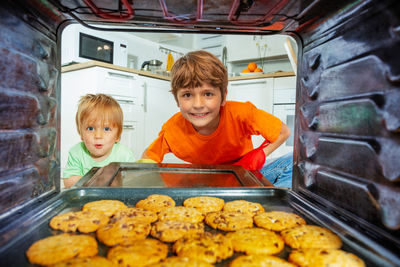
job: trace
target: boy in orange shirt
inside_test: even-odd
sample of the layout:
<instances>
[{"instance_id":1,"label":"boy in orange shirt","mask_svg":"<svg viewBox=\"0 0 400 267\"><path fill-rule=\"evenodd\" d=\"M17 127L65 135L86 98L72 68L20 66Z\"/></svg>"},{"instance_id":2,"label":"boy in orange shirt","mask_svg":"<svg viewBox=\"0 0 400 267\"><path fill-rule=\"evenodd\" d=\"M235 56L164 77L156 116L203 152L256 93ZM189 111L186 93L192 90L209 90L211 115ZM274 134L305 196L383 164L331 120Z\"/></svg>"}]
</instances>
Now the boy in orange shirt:
<instances>
[{"instance_id":1,"label":"boy in orange shirt","mask_svg":"<svg viewBox=\"0 0 400 267\"><path fill-rule=\"evenodd\" d=\"M171 82L172 92L181 111L175 114L163 125L158 137L147 149L141 157L158 162L162 162L164 155L170 153L185 161L195 164L238 164L247 169L253 170L258 169L270 181L277 186L291 187L292 165L292 156L288 155L274 163L272 169L262 165L268 155L286 141L290 134L290 130L287 125L271 114L257 108L249 102L244 103L231 101L226 101L228 79L226 69L218 58L205 51L197 51L189 53L178 60L173 66L171 71L172 77ZM262 135L269 144L262 149L254 151L251 135ZM259 166L251 166L256 164L257 159Z\"/></svg>"}]
</instances>

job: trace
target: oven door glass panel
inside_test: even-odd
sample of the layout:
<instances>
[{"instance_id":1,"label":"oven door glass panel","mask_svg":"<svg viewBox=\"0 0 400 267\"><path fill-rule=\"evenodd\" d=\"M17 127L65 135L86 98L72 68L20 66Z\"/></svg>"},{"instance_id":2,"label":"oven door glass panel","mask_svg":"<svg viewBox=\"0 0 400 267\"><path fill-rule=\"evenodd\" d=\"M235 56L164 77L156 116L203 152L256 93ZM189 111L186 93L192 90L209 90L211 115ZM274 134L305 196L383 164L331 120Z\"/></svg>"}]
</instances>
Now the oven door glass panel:
<instances>
[{"instance_id":1,"label":"oven door glass panel","mask_svg":"<svg viewBox=\"0 0 400 267\"><path fill-rule=\"evenodd\" d=\"M153 188L172 187L236 187L249 186L253 187L266 186L271 186L270 182L257 171L250 172L240 166L232 165L212 165L190 164L178 164L174 163L162 164L140 163L117 163L115 162L101 168L92 168L90 172L79 180L75 187L119 187L142 188L155 187Z\"/></svg>"},{"instance_id":2,"label":"oven door glass panel","mask_svg":"<svg viewBox=\"0 0 400 267\"><path fill-rule=\"evenodd\" d=\"M238 187L243 186L233 173L225 172L218 173L203 171L205 172L194 171L178 172L170 171L172 172L158 171L134 170L125 169L121 171L122 181L122 187L150 187L148 186L157 187L189 187L193 186L198 187Z\"/></svg>"}]
</instances>

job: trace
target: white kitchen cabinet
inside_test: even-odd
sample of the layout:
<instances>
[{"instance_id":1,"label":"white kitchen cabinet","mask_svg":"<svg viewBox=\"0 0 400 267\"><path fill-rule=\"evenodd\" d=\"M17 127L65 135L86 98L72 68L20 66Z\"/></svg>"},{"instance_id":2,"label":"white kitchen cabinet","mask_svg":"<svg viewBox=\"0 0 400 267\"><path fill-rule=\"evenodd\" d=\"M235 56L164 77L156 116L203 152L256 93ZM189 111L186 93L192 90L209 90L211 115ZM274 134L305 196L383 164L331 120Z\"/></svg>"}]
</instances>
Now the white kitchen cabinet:
<instances>
[{"instance_id":1,"label":"white kitchen cabinet","mask_svg":"<svg viewBox=\"0 0 400 267\"><path fill-rule=\"evenodd\" d=\"M173 95L170 91L171 90L170 81L163 80L147 77L143 77L144 96L145 102L144 106L145 114L145 124L144 129L145 138L143 147L143 151L157 138L163 124L172 116L179 111L177 104ZM163 162L168 163L182 163L184 162L177 158L171 153L166 155L165 156Z\"/></svg>"},{"instance_id":2,"label":"white kitchen cabinet","mask_svg":"<svg viewBox=\"0 0 400 267\"><path fill-rule=\"evenodd\" d=\"M213 34L198 34L200 35L196 35L196 41L195 45L197 50L204 50L209 52L213 54L219 58L220 59L222 59L222 53L225 40L225 36L221 35Z\"/></svg>"},{"instance_id":3,"label":"white kitchen cabinet","mask_svg":"<svg viewBox=\"0 0 400 267\"><path fill-rule=\"evenodd\" d=\"M286 77L278 77L273 79L273 85L274 91L273 89L274 97L274 105L281 104L294 104L296 101L296 76L290 76Z\"/></svg>"},{"instance_id":4,"label":"white kitchen cabinet","mask_svg":"<svg viewBox=\"0 0 400 267\"><path fill-rule=\"evenodd\" d=\"M290 137L277 149L270 155L271 158L275 158L286 154L293 151L294 145L294 132L295 114L296 92L296 76L291 76L287 77L278 77L273 79L274 85L273 84L274 89L273 91L274 97L273 114L277 117L289 127L291 131Z\"/></svg>"},{"instance_id":5,"label":"white kitchen cabinet","mask_svg":"<svg viewBox=\"0 0 400 267\"><path fill-rule=\"evenodd\" d=\"M253 104L258 108L266 111L272 114L273 102L273 78L264 78L262 79L253 79L249 80L233 81L229 83L228 93L227 96L227 100L230 100L244 102L249 101ZM253 136L252 139L254 147L258 147L265 139L261 136Z\"/></svg>"},{"instance_id":6,"label":"white kitchen cabinet","mask_svg":"<svg viewBox=\"0 0 400 267\"><path fill-rule=\"evenodd\" d=\"M270 158L276 158L286 154L290 152L293 152L294 144L294 133L295 111L295 104L280 104L278 105L274 105L274 116L278 117L281 121L285 123L290 128L291 134L289 138L280 146L272 153L270 154Z\"/></svg>"},{"instance_id":7,"label":"white kitchen cabinet","mask_svg":"<svg viewBox=\"0 0 400 267\"><path fill-rule=\"evenodd\" d=\"M144 133L144 121L138 121L132 120L134 121L124 121L123 130L121 137L121 143L129 147L133 150L134 154L136 160L140 159L143 151Z\"/></svg>"},{"instance_id":8,"label":"white kitchen cabinet","mask_svg":"<svg viewBox=\"0 0 400 267\"><path fill-rule=\"evenodd\" d=\"M61 163L61 168L64 169L67 161L69 149L81 140L76 129L75 118L80 97L89 93L95 94L102 93L110 95L116 99L122 108L124 117L123 126L123 130L120 142L133 150L135 158L139 159L142 153L141 148L144 141L144 120L143 83L139 75L127 72L95 66L94 67L67 72L62 73L61 80Z\"/></svg>"},{"instance_id":9,"label":"white kitchen cabinet","mask_svg":"<svg viewBox=\"0 0 400 267\"><path fill-rule=\"evenodd\" d=\"M227 100L240 101L242 102L249 101L252 103L258 108L262 109L272 114L273 96L273 78L263 78L261 79L254 79L235 81L230 81L228 91Z\"/></svg>"},{"instance_id":10,"label":"white kitchen cabinet","mask_svg":"<svg viewBox=\"0 0 400 267\"><path fill-rule=\"evenodd\" d=\"M283 35L254 36L247 35L243 36L233 35L227 35L225 40L228 51L228 62L231 62L247 60L258 60L262 57L268 58L272 57L283 56L287 56L284 46L287 36ZM267 45L266 50L264 55L263 47L265 44Z\"/></svg>"}]
</instances>

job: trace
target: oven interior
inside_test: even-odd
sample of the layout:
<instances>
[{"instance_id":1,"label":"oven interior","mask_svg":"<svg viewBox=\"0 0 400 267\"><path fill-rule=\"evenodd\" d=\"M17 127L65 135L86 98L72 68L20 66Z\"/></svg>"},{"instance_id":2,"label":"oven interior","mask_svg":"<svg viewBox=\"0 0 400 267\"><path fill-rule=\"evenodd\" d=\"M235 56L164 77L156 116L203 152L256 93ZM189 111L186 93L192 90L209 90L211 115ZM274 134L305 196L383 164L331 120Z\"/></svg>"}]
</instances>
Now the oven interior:
<instances>
[{"instance_id":1,"label":"oven interior","mask_svg":"<svg viewBox=\"0 0 400 267\"><path fill-rule=\"evenodd\" d=\"M301 214L308 224L323 226L332 230L339 235L343 242L342 249L358 256L365 262L366 266L391 266L391 262L384 257L391 257L390 253L386 254L381 252L387 250L387 243L373 241L363 233L341 221L337 214L329 213L317 207L297 194L289 190L277 188L246 188L242 187L232 188L122 188L115 187L104 188L90 188L71 189L31 208L23 211L23 215L17 219L9 218L14 225L18 225L18 232L24 232L12 239L2 247L1 253L2 263L8 266L29 266L26 258L22 256L32 243L44 237L62 233L59 231L50 229L48 222L55 215L71 211L79 211L86 202L107 199L121 200L129 206L133 206L140 200L154 193L169 195L174 199L177 205L181 205L186 198L202 195L223 198L226 202L241 199L262 204L268 210L279 210ZM231 259L241 255L236 252L233 256L216 264L215 266L229 266ZM106 256L107 246L99 242L99 256ZM286 258L290 252L290 248L286 246L283 251L275 256ZM224 233L206 226L206 232L219 233ZM374 253L374 249L379 251L382 253Z\"/></svg>"}]
</instances>

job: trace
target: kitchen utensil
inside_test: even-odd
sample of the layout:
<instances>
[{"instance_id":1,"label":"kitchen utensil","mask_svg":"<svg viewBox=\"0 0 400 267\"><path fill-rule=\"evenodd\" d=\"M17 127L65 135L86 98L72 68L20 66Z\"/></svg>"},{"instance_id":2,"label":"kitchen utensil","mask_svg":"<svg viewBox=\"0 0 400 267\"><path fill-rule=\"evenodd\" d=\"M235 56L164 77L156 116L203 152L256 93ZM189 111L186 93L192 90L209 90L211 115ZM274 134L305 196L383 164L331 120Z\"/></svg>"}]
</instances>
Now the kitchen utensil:
<instances>
[{"instance_id":1,"label":"kitchen utensil","mask_svg":"<svg viewBox=\"0 0 400 267\"><path fill-rule=\"evenodd\" d=\"M168 71L170 71L171 70L172 66L174 63L174 59L170 51L168 54L166 69Z\"/></svg>"},{"instance_id":2,"label":"kitchen utensil","mask_svg":"<svg viewBox=\"0 0 400 267\"><path fill-rule=\"evenodd\" d=\"M142 70L147 70L151 71L152 70L159 69L159 68L162 64L163 62L156 59L152 59L154 60L144 61L141 67Z\"/></svg>"},{"instance_id":3,"label":"kitchen utensil","mask_svg":"<svg viewBox=\"0 0 400 267\"><path fill-rule=\"evenodd\" d=\"M223 47L222 56L222 61L223 65L227 68L227 47L225 46Z\"/></svg>"}]
</instances>

